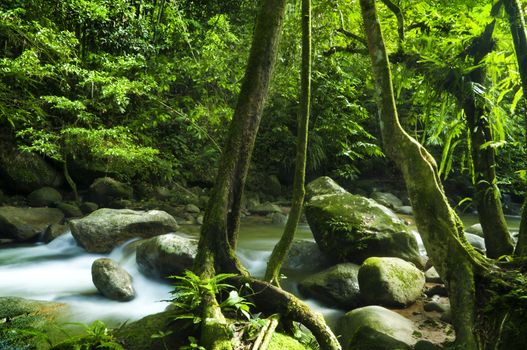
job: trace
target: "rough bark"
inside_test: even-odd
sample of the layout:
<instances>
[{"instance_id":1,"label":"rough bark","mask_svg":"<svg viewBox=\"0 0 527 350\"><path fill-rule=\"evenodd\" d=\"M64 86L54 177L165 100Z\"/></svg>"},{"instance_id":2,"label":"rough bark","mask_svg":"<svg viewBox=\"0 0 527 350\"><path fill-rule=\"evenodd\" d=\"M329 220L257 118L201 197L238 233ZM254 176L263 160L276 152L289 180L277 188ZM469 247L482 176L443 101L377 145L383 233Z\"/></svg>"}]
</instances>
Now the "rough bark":
<instances>
[{"instance_id":1,"label":"rough bark","mask_svg":"<svg viewBox=\"0 0 527 350\"><path fill-rule=\"evenodd\" d=\"M474 329L476 313L475 296L475 272L489 267L488 262L474 251L465 240L461 222L447 202L437 171L437 166L431 155L414 139L403 130L399 122L394 97L389 64L374 0L360 0L362 13L375 82L381 130L386 153L393 159L402 171L414 212L416 223L430 258L448 288L453 312L453 322L456 333L456 343L466 350L474 350L479 348Z\"/></svg>"},{"instance_id":2,"label":"rough bark","mask_svg":"<svg viewBox=\"0 0 527 350\"><path fill-rule=\"evenodd\" d=\"M310 111L311 73L311 0L302 0L302 55L300 108L297 118L297 138L295 172L293 184L292 206L286 224L282 237L274 248L270 257L265 275L265 280L279 286L279 275L282 264L290 248L301 216L305 193L305 178L306 160L308 137L308 130Z\"/></svg>"},{"instance_id":3,"label":"rough bark","mask_svg":"<svg viewBox=\"0 0 527 350\"><path fill-rule=\"evenodd\" d=\"M515 49L523 93L524 101L527 102L527 34L526 27L520 4L518 0L502 0L509 19L509 23ZM515 254L521 256L527 256L527 193L526 195L523 208L518 241L516 248ZM526 144L527 142L527 113L524 117L525 124L524 126L525 130Z\"/></svg>"}]
</instances>

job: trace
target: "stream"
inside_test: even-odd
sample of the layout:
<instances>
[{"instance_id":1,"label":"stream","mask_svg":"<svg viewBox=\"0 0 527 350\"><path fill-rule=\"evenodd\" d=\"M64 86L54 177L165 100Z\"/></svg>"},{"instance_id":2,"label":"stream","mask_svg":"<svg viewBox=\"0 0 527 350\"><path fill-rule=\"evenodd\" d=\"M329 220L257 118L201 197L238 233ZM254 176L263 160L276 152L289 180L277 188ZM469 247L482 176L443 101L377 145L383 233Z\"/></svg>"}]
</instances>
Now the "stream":
<instances>
[{"instance_id":1,"label":"stream","mask_svg":"<svg viewBox=\"0 0 527 350\"><path fill-rule=\"evenodd\" d=\"M143 276L139 271L135 261L135 248L137 240L127 242L105 255L88 253L77 245L70 232L47 244L40 243L24 246L7 247L0 249L0 296L14 296L33 299L62 302L70 305L69 314L65 316L67 321L89 323L97 319L114 326L125 321L133 321L150 314L163 311L169 303L163 300L170 298L171 284ZM267 259L283 230L282 226L259 223L244 223L241 228L237 252L240 259L253 276L262 277L265 271ZM112 301L99 295L91 280L91 266L93 261L102 257L108 257L117 261L132 275L136 296L132 301L126 302ZM314 300L306 299L306 303L323 315L331 327L344 311L325 307ZM297 271L282 281L283 287L297 295L296 282L306 276L307 272ZM308 225L300 225L295 239L313 239ZM199 231L199 226L182 226L181 231L185 235L197 237ZM518 226L518 218L512 218L509 223L513 232ZM469 225L474 222L473 217L467 217L463 219ZM422 254L424 251L420 237L416 235Z\"/></svg>"}]
</instances>

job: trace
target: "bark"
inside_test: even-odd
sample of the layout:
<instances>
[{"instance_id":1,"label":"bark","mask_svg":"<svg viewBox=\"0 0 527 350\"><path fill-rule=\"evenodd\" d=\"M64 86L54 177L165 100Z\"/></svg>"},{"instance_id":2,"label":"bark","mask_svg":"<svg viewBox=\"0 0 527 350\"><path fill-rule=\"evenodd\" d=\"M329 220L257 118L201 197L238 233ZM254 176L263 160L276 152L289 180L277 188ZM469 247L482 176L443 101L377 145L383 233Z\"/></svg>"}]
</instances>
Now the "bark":
<instances>
[{"instance_id":1,"label":"bark","mask_svg":"<svg viewBox=\"0 0 527 350\"><path fill-rule=\"evenodd\" d=\"M491 258L498 258L503 255L511 255L514 249L513 242L508 230L502 207L499 190L497 186L495 150L488 144L494 140L485 107L474 94L471 84L485 85L486 70L483 65L473 70L468 76L470 84L459 96L463 96L460 101L465 113L466 122L470 132L472 161L475 175L475 201L478 212L478 216L483 230L487 251L487 255ZM475 66L480 65L485 56L493 50L494 44L492 37L495 25L494 21L487 25L482 35L474 39L468 51L473 58Z\"/></svg>"},{"instance_id":2,"label":"bark","mask_svg":"<svg viewBox=\"0 0 527 350\"><path fill-rule=\"evenodd\" d=\"M527 101L527 34L526 27L520 4L518 0L502 0L509 19L509 23L515 49L523 93L524 101ZM516 248L515 254L521 256L527 256L527 195L526 193L522 214L518 242ZM524 117L525 126L524 124L526 142L527 144L527 113Z\"/></svg>"},{"instance_id":3,"label":"bark","mask_svg":"<svg viewBox=\"0 0 527 350\"><path fill-rule=\"evenodd\" d=\"M453 323L456 333L456 343L466 350L479 349L475 329L476 308L475 301L475 272L489 268L489 263L481 256L475 252L465 240L461 222L448 203L441 184L434 159L420 144L403 130L399 122L395 102L388 59L374 0L360 0L362 13L375 82L380 123L383 141L387 155L391 157L402 171L414 212L416 223L430 258L448 288L452 307Z\"/></svg>"},{"instance_id":4,"label":"bark","mask_svg":"<svg viewBox=\"0 0 527 350\"><path fill-rule=\"evenodd\" d=\"M305 181L306 159L310 110L311 74L311 0L302 0L302 56L300 109L297 118L297 134L296 165L293 186L293 194L292 205L284 231L280 240L274 248L269 260L265 276L265 280L279 286L279 277L282 264L290 248L301 216L305 193Z\"/></svg>"}]
</instances>

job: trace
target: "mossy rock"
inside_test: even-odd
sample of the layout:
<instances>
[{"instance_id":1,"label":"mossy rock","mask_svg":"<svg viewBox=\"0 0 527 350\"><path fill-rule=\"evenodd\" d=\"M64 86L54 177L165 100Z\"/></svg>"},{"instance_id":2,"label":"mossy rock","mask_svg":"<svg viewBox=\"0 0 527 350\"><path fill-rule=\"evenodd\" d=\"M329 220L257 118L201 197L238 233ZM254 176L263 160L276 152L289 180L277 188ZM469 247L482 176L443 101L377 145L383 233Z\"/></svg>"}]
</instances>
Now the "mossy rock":
<instances>
[{"instance_id":1,"label":"mossy rock","mask_svg":"<svg viewBox=\"0 0 527 350\"><path fill-rule=\"evenodd\" d=\"M268 346L267 350L303 350L310 349L299 342L295 339L289 336L279 333L274 333Z\"/></svg>"},{"instance_id":2,"label":"mossy rock","mask_svg":"<svg viewBox=\"0 0 527 350\"><path fill-rule=\"evenodd\" d=\"M56 325L61 313L66 311L66 305L61 303L23 299L18 297L0 297L0 320L4 321L0 323L0 349L6 350L25 349L43 349L49 347L44 338L47 337L53 341L60 337L61 332Z\"/></svg>"},{"instance_id":3,"label":"mossy rock","mask_svg":"<svg viewBox=\"0 0 527 350\"><path fill-rule=\"evenodd\" d=\"M401 259L395 258L387 258L371 257L366 260L359 269L358 278L362 298L366 303L379 305L400 307L408 305L414 302L421 296L425 282L425 278L424 273L411 264Z\"/></svg>"},{"instance_id":4,"label":"mossy rock","mask_svg":"<svg viewBox=\"0 0 527 350\"><path fill-rule=\"evenodd\" d=\"M423 263L419 253L417 242L414 235L409 229L392 211L372 200L361 196L348 193L336 193L316 196L307 201L305 208L307 221L321 250L329 258L337 262L352 262L360 264L366 259L373 256L388 257L397 257L411 262L420 267Z\"/></svg>"},{"instance_id":5,"label":"mossy rock","mask_svg":"<svg viewBox=\"0 0 527 350\"><path fill-rule=\"evenodd\" d=\"M347 191L339 185L333 180L330 177L324 176L316 179L309 183L306 187L306 195L305 197L307 201L313 197L321 195L330 194L347 193Z\"/></svg>"},{"instance_id":6,"label":"mossy rock","mask_svg":"<svg viewBox=\"0 0 527 350\"><path fill-rule=\"evenodd\" d=\"M132 187L127 184L118 181L112 178L108 177L104 177L100 178L97 178L92 184L89 189L89 198L100 206L105 207L111 206L114 202L120 199L131 199L133 196L133 191Z\"/></svg>"}]
</instances>

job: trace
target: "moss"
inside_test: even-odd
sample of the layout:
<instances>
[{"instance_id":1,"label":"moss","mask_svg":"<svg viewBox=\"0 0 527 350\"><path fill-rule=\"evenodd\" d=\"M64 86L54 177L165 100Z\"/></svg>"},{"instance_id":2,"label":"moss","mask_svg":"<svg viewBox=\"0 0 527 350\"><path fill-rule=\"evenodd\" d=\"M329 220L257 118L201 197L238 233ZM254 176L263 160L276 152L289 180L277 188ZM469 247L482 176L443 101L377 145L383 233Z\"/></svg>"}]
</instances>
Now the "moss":
<instances>
[{"instance_id":1,"label":"moss","mask_svg":"<svg viewBox=\"0 0 527 350\"><path fill-rule=\"evenodd\" d=\"M309 348L303 345L295 339L286 335L279 333L274 333L271 340L269 344L268 350L304 350Z\"/></svg>"}]
</instances>

